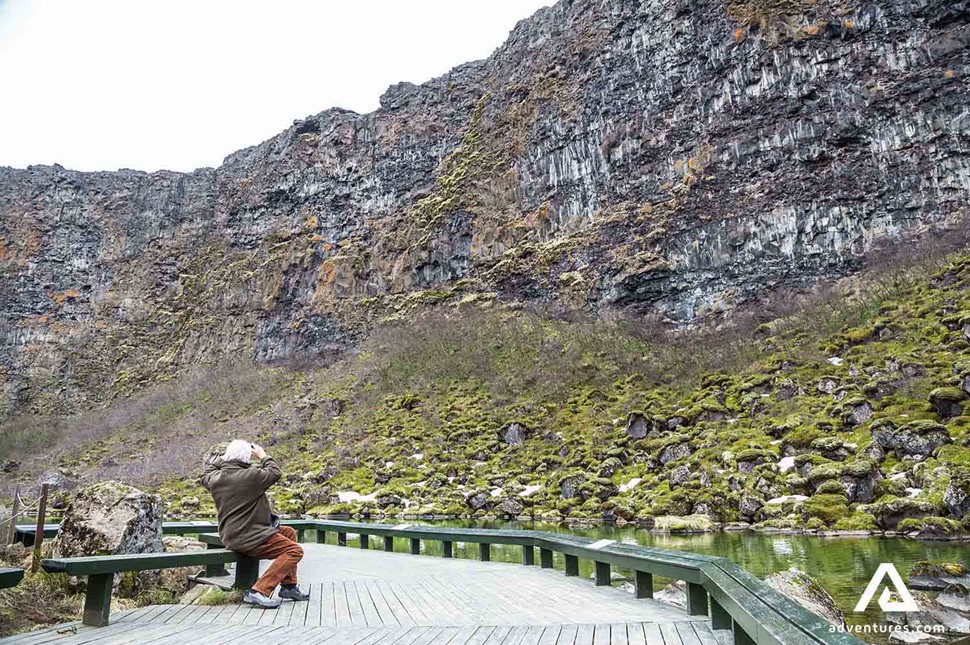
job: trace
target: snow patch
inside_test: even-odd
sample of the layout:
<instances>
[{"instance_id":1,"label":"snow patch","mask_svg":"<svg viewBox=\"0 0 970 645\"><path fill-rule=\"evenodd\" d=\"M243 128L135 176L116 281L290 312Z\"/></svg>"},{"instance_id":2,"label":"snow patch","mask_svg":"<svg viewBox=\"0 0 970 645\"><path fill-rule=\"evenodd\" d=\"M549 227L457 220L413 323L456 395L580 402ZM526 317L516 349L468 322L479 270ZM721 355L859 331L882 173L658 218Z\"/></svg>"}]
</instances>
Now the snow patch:
<instances>
[{"instance_id":1,"label":"snow patch","mask_svg":"<svg viewBox=\"0 0 970 645\"><path fill-rule=\"evenodd\" d=\"M633 478L625 484L620 485L618 489L620 493L626 492L632 489L638 485L643 480L640 478Z\"/></svg>"},{"instance_id":2,"label":"snow patch","mask_svg":"<svg viewBox=\"0 0 970 645\"><path fill-rule=\"evenodd\" d=\"M842 358L836 357L832 357L826 360L833 365L837 366L841 365L844 361Z\"/></svg>"},{"instance_id":3,"label":"snow patch","mask_svg":"<svg viewBox=\"0 0 970 645\"><path fill-rule=\"evenodd\" d=\"M366 495L362 495L353 491L339 491L337 493L339 502L346 503L355 501L370 502L376 501L376 495L373 493Z\"/></svg>"},{"instance_id":4,"label":"snow patch","mask_svg":"<svg viewBox=\"0 0 970 645\"><path fill-rule=\"evenodd\" d=\"M781 459L778 463L779 470L783 473L788 471L795 467L795 457L789 456Z\"/></svg>"},{"instance_id":5,"label":"snow patch","mask_svg":"<svg viewBox=\"0 0 970 645\"><path fill-rule=\"evenodd\" d=\"M794 494L796 495L791 495L783 496L771 499L766 502L766 504L780 504L788 502L801 502L809 499L808 496Z\"/></svg>"},{"instance_id":6,"label":"snow patch","mask_svg":"<svg viewBox=\"0 0 970 645\"><path fill-rule=\"evenodd\" d=\"M542 485L527 485L519 494L520 497L528 497L532 495L543 487Z\"/></svg>"}]
</instances>

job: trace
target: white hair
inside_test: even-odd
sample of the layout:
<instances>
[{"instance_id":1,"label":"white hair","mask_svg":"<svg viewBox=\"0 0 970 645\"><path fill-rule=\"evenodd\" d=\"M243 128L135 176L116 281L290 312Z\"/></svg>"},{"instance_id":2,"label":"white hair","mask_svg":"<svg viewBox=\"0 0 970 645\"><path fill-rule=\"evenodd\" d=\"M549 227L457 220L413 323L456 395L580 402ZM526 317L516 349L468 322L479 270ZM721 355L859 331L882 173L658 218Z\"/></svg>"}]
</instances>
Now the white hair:
<instances>
[{"instance_id":1,"label":"white hair","mask_svg":"<svg viewBox=\"0 0 970 645\"><path fill-rule=\"evenodd\" d=\"M223 461L237 461L245 463L250 463L253 449L252 444L248 441L237 439L229 443L223 456Z\"/></svg>"}]
</instances>

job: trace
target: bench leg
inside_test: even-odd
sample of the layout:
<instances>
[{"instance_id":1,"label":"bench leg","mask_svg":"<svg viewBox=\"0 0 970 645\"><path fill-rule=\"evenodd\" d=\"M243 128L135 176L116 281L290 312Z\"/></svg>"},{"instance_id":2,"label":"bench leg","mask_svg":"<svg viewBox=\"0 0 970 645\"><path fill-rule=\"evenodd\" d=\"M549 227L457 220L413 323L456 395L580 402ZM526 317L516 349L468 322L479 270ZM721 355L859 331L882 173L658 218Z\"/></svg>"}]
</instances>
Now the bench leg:
<instances>
[{"instance_id":1,"label":"bench leg","mask_svg":"<svg viewBox=\"0 0 970 645\"><path fill-rule=\"evenodd\" d=\"M552 550L548 549L540 548L540 567L544 569L553 568L553 554Z\"/></svg>"},{"instance_id":2,"label":"bench leg","mask_svg":"<svg viewBox=\"0 0 970 645\"><path fill-rule=\"evenodd\" d=\"M326 544L326 531L318 529L315 531L316 537L316 543L321 544Z\"/></svg>"},{"instance_id":3,"label":"bench leg","mask_svg":"<svg viewBox=\"0 0 970 645\"><path fill-rule=\"evenodd\" d=\"M756 645L754 640L752 638L737 622L733 622L733 632L735 645Z\"/></svg>"},{"instance_id":4,"label":"bench leg","mask_svg":"<svg viewBox=\"0 0 970 645\"><path fill-rule=\"evenodd\" d=\"M420 555L420 538L410 538L410 553L414 555Z\"/></svg>"},{"instance_id":5,"label":"bench leg","mask_svg":"<svg viewBox=\"0 0 970 645\"><path fill-rule=\"evenodd\" d=\"M453 541L442 541L442 550L443 548L442 556L445 558L453 558Z\"/></svg>"},{"instance_id":6,"label":"bench leg","mask_svg":"<svg viewBox=\"0 0 970 645\"><path fill-rule=\"evenodd\" d=\"M715 630L730 630L732 626L732 620L729 614L715 598L711 597L710 600L712 627Z\"/></svg>"},{"instance_id":7,"label":"bench leg","mask_svg":"<svg viewBox=\"0 0 970 645\"><path fill-rule=\"evenodd\" d=\"M490 544L486 543L479 543L480 561L490 561Z\"/></svg>"},{"instance_id":8,"label":"bench leg","mask_svg":"<svg viewBox=\"0 0 970 645\"><path fill-rule=\"evenodd\" d=\"M565 565L565 575L570 577L579 576L579 571L578 556L570 555L564 555Z\"/></svg>"},{"instance_id":9,"label":"bench leg","mask_svg":"<svg viewBox=\"0 0 970 645\"><path fill-rule=\"evenodd\" d=\"M251 588L259 576L259 563L258 559L240 555L237 557L234 588L244 590Z\"/></svg>"},{"instance_id":10,"label":"bench leg","mask_svg":"<svg viewBox=\"0 0 970 645\"><path fill-rule=\"evenodd\" d=\"M114 578L113 574L97 574L88 576L82 622L86 626L102 627L107 626L109 622L110 604Z\"/></svg>"},{"instance_id":11,"label":"bench leg","mask_svg":"<svg viewBox=\"0 0 970 645\"><path fill-rule=\"evenodd\" d=\"M535 552L533 546L524 545L522 548L523 550L523 564L527 566L533 566L535 563Z\"/></svg>"},{"instance_id":12,"label":"bench leg","mask_svg":"<svg viewBox=\"0 0 970 645\"><path fill-rule=\"evenodd\" d=\"M694 583L687 583L687 606L688 614L694 616L704 616L708 615L708 597L707 592L702 585Z\"/></svg>"},{"instance_id":13,"label":"bench leg","mask_svg":"<svg viewBox=\"0 0 970 645\"><path fill-rule=\"evenodd\" d=\"M207 578L227 576L228 572L223 564L211 564L205 566L205 575ZM207 550L212 549L221 548L221 546L211 544L207 544Z\"/></svg>"},{"instance_id":14,"label":"bench leg","mask_svg":"<svg viewBox=\"0 0 970 645\"><path fill-rule=\"evenodd\" d=\"M343 532L337 532L337 542L338 546L347 546L347 540L346 538L347 534Z\"/></svg>"},{"instance_id":15,"label":"bench leg","mask_svg":"<svg viewBox=\"0 0 970 645\"><path fill-rule=\"evenodd\" d=\"M599 562L595 562L595 582L596 586L610 586L611 582L611 575L609 563Z\"/></svg>"},{"instance_id":16,"label":"bench leg","mask_svg":"<svg viewBox=\"0 0 970 645\"><path fill-rule=\"evenodd\" d=\"M369 535L365 534L360 534L359 539L360 537L359 546L362 549L369 549Z\"/></svg>"},{"instance_id":17,"label":"bench leg","mask_svg":"<svg viewBox=\"0 0 970 645\"><path fill-rule=\"evenodd\" d=\"M394 546L394 540L393 536L384 536L384 551L389 552L393 552Z\"/></svg>"},{"instance_id":18,"label":"bench leg","mask_svg":"<svg viewBox=\"0 0 970 645\"><path fill-rule=\"evenodd\" d=\"M648 598L653 598L653 576L651 573L640 571L635 571L635 597L639 599Z\"/></svg>"}]
</instances>

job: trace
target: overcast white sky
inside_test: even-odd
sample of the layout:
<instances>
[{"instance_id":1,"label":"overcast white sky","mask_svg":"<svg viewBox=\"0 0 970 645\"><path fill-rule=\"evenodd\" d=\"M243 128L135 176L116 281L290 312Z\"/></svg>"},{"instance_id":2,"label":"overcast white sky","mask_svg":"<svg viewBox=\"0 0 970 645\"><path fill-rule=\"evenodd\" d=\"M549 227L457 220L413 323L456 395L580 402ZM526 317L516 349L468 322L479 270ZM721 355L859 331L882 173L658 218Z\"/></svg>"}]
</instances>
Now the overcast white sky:
<instances>
[{"instance_id":1,"label":"overcast white sky","mask_svg":"<svg viewBox=\"0 0 970 645\"><path fill-rule=\"evenodd\" d=\"M379 95L391 84L400 81L423 82L467 61L486 57L504 41L514 24L554 0L263 0L0 0L0 167L58 163L79 170L114 170L119 168L188 170L204 166L217 166L230 152L261 142L289 126L293 120L337 106L365 113L377 108Z\"/></svg>"}]
</instances>

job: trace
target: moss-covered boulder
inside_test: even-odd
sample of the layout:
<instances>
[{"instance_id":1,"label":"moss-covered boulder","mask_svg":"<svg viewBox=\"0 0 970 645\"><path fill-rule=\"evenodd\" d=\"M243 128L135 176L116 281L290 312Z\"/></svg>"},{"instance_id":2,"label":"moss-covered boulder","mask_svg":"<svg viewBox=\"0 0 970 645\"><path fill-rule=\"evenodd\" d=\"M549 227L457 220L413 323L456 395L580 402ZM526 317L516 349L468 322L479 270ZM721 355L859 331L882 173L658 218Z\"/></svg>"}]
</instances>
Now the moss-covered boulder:
<instances>
[{"instance_id":1,"label":"moss-covered boulder","mask_svg":"<svg viewBox=\"0 0 970 645\"><path fill-rule=\"evenodd\" d=\"M886 419L874 425L872 431L873 439L879 443L884 449L893 451L900 456L930 457L936 449L953 441L946 427L938 423L927 420L917 420L909 422L897 428L891 420Z\"/></svg>"},{"instance_id":2,"label":"moss-covered boulder","mask_svg":"<svg viewBox=\"0 0 970 645\"><path fill-rule=\"evenodd\" d=\"M953 473L944 494L943 500L951 515L956 518L970 517L970 468L958 470Z\"/></svg>"},{"instance_id":3,"label":"moss-covered boulder","mask_svg":"<svg viewBox=\"0 0 970 645\"><path fill-rule=\"evenodd\" d=\"M942 387L933 390L930 394L929 399L933 407L939 416L944 419L948 419L962 415L967 395L962 389L955 387Z\"/></svg>"},{"instance_id":4,"label":"moss-covered boulder","mask_svg":"<svg viewBox=\"0 0 970 645\"><path fill-rule=\"evenodd\" d=\"M915 518L922 518L933 515L937 510L935 505L925 500L921 500L905 497L884 496L875 502L860 508L863 512L871 514L879 527L885 530L895 529L903 520Z\"/></svg>"}]
</instances>

